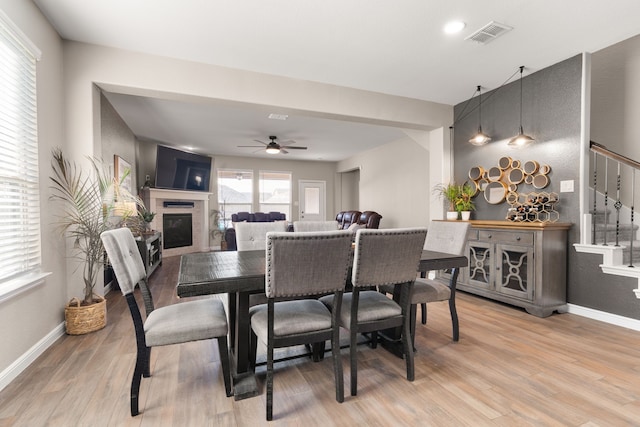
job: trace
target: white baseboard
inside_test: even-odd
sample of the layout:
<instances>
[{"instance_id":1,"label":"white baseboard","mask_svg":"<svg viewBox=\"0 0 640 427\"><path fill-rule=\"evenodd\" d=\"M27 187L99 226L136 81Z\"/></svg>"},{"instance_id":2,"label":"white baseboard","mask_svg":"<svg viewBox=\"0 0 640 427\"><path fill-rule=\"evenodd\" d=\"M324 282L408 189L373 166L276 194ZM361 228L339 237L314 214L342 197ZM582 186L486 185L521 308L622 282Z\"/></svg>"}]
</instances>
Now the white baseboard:
<instances>
[{"instance_id":1,"label":"white baseboard","mask_svg":"<svg viewBox=\"0 0 640 427\"><path fill-rule=\"evenodd\" d=\"M593 309L572 304L567 304L568 309L567 312L592 319L615 325L638 331L640 331L640 320L625 317Z\"/></svg>"},{"instance_id":2,"label":"white baseboard","mask_svg":"<svg viewBox=\"0 0 640 427\"><path fill-rule=\"evenodd\" d=\"M65 334L65 329L64 322L63 322L32 347L3 371L0 374L0 392L8 385L21 373L53 344L57 340Z\"/></svg>"}]
</instances>

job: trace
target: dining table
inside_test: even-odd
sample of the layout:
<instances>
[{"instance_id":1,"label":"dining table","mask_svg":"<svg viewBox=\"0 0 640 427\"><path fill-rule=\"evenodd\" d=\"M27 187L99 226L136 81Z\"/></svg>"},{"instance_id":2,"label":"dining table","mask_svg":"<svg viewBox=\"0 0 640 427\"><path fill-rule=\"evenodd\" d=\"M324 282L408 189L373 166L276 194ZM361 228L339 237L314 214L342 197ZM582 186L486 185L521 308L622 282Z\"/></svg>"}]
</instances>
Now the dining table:
<instances>
[{"instance_id":1,"label":"dining table","mask_svg":"<svg viewBox=\"0 0 640 427\"><path fill-rule=\"evenodd\" d=\"M258 391L257 385L250 361L250 321L249 317L250 295L264 293L265 281L265 268L266 254L264 250L253 251L218 251L184 254L181 259L176 291L179 298L219 294L228 294L228 306L230 346L234 394L235 399L239 400L257 395ZM469 265L466 256L427 250L423 250L418 269L422 273L435 270L458 269Z\"/></svg>"}]
</instances>

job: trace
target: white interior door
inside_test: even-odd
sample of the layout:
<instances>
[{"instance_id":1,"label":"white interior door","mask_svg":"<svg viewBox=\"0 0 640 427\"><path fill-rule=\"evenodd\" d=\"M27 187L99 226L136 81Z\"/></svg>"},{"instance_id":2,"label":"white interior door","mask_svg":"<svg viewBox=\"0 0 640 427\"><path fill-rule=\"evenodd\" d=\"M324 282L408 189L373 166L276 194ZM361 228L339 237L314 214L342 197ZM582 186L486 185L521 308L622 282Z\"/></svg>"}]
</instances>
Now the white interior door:
<instances>
[{"instance_id":1,"label":"white interior door","mask_svg":"<svg viewBox=\"0 0 640 427\"><path fill-rule=\"evenodd\" d=\"M299 180L299 219L302 221L322 221L326 220L326 181L313 181Z\"/></svg>"}]
</instances>

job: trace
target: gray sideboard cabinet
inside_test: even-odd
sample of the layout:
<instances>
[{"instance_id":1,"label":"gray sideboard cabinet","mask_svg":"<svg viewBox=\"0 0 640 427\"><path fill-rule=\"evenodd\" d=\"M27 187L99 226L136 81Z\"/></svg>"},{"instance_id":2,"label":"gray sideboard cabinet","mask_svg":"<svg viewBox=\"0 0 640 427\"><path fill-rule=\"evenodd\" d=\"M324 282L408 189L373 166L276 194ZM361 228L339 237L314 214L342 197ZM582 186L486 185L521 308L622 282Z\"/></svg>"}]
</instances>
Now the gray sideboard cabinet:
<instances>
[{"instance_id":1,"label":"gray sideboard cabinet","mask_svg":"<svg viewBox=\"0 0 640 427\"><path fill-rule=\"evenodd\" d=\"M463 269L457 288L461 290L524 308L529 313L539 317L548 317L555 311L562 312L566 310L567 231L572 225L568 223L520 223L504 221L472 220L466 250L470 267Z\"/></svg>"}]
</instances>

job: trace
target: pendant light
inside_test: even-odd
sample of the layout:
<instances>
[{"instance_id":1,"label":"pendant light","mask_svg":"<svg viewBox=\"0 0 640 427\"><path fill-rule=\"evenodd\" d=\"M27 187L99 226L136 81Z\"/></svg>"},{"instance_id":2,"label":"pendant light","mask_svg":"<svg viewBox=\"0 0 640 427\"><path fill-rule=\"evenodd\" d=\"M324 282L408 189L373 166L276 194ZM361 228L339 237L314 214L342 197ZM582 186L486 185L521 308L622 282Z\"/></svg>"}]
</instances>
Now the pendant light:
<instances>
[{"instance_id":1,"label":"pendant light","mask_svg":"<svg viewBox=\"0 0 640 427\"><path fill-rule=\"evenodd\" d=\"M481 146L486 144L491 141L491 137L483 133L481 126L481 106L482 102L481 93L481 87L479 84L477 87L477 92L479 92L479 102L478 106L479 114L479 121L478 130L475 136L474 136L468 141L472 144L476 146Z\"/></svg>"},{"instance_id":2,"label":"pendant light","mask_svg":"<svg viewBox=\"0 0 640 427\"><path fill-rule=\"evenodd\" d=\"M521 147L529 144L534 141L534 138L525 134L524 135L522 124L522 74L525 66L520 66L520 118L519 133L508 142L508 146L513 147Z\"/></svg>"}]
</instances>

